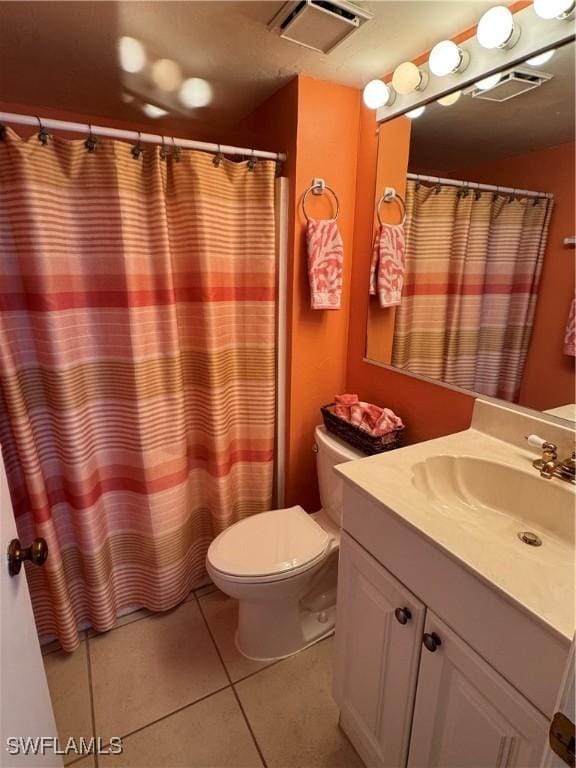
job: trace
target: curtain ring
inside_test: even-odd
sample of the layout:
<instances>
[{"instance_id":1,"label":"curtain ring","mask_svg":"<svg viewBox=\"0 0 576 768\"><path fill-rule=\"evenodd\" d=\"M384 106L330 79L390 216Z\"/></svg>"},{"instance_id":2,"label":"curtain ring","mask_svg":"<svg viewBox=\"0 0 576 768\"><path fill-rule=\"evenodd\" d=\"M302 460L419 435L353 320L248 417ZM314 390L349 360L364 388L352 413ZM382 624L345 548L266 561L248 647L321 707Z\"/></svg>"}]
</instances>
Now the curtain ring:
<instances>
[{"instance_id":1,"label":"curtain ring","mask_svg":"<svg viewBox=\"0 0 576 768\"><path fill-rule=\"evenodd\" d=\"M416 177L415 190L417 191L420 189L421 185L421 180L419 175L417 173Z\"/></svg>"},{"instance_id":2,"label":"curtain ring","mask_svg":"<svg viewBox=\"0 0 576 768\"><path fill-rule=\"evenodd\" d=\"M169 155L169 153L166 147L165 142L164 136L162 134L161 139L161 146L159 154L161 160L166 160L166 159Z\"/></svg>"},{"instance_id":3,"label":"curtain ring","mask_svg":"<svg viewBox=\"0 0 576 768\"><path fill-rule=\"evenodd\" d=\"M257 162L257 158L254 155L255 150L253 149L252 149L250 158L247 163L249 171L254 171L256 167Z\"/></svg>"},{"instance_id":4,"label":"curtain ring","mask_svg":"<svg viewBox=\"0 0 576 768\"><path fill-rule=\"evenodd\" d=\"M440 182L438 180L435 185L434 192L436 195L441 193L442 190L442 186Z\"/></svg>"},{"instance_id":5,"label":"curtain ring","mask_svg":"<svg viewBox=\"0 0 576 768\"><path fill-rule=\"evenodd\" d=\"M141 133L139 130L138 135L138 139L136 144L130 150L132 155L134 159L138 160L140 156L143 152L143 148L141 144Z\"/></svg>"},{"instance_id":6,"label":"curtain ring","mask_svg":"<svg viewBox=\"0 0 576 768\"><path fill-rule=\"evenodd\" d=\"M181 155L182 153L182 149L180 146L176 145L174 137L170 137L172 138L173 148L173 155L175 162L180 162Z\"/></svg>"},{"instance_id":7,"label":"curtain ring","mask_svg":"<svg viewBox=\"0 0 576 768\"><path fill-rule=\"evenodd\" d=\"M49 134L48 130L42 124L40 117L36 116L39 126L39 131L37 135L38 140L44 147L47 143L49 138Z\"/></svg>"},{"instance_id":8,"label":"curtain ring","mask_svg":"<svg viewBox=\"0 0 576 768\"><path fill-rule=\"evenodd\" d=\"M213 157L212 162L215 167L219 167L224 157L221 151L221 146L222 145L218 144L218 150L217 154Z\"/></svg>"},{"instance_id":9,"label":"curtain ring","mask_svg":"<svg viewBox=\"0 0 576 768\"><path fill-rule=\"evenodd\" d=\"M492 197L492 201L493 203L497 201L499 196L500 188L498 185L493 193Z\"/></svg>"},{"instance_id":10,"label":"curtain ring","mask_svg":"<svg viewBox=\"0 0 576 768\"><path fill-rule=\"evenodd\" d=\"M278 151L277 156L275 162L275 173L276 177L277 177L281 176L282 168L282 162L280 158L280 154Z\"/></svg>"},{"instance_id":11,"label":"curtain ring","mask_svg":"<svg viewBox=\"0 0 576 768\"><path fill-rule=\"evenodd\" d=\"M92 127L89 123L89 133L88 137L84 143L86 150L90 153L94 153L96 150L97 142L97 138L92 132Z\"/></svg>"},{"instance_id":12,"label":"curtain ring","mask_svg":"<svg viewBox=\"0 0 576 768\"><path fill-rule=\"evenodd\" d=\"M535 207L539 205L541 197L535 197L533 203L533 207Z\"/></svg>"},{"instance_id":13,"label":"curtain ring","mask_svg":"<svg viewBox=\"0 0 576 768\"><path fill-rule=\"evenodd\" d=\"M479 201L481 199L482 193L479 183L478 183L474 193L474 197L475 201Z\"/></svg>"},{"instance_id":14,"label":"curtain ring","mask_svg":"<svg viewBox=\"0 0 576 768\"><path fill-rule=\"evenodd\" d=\"M514 190L509 194L508 200L508 204L512 203L515 199L515 197L516 189L512 189Z\"/></svg>"}]
</instances>

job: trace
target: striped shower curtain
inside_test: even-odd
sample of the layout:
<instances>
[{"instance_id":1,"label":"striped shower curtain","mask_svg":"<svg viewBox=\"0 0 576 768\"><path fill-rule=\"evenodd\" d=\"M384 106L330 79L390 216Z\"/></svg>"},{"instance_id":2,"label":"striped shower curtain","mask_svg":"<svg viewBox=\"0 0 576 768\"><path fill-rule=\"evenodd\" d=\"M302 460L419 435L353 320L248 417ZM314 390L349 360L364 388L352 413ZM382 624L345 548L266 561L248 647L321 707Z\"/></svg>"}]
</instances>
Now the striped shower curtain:
<instances>
[{"instance_id":1,"label":"striped shower curtain","mask_svg":"<svg viewBox=\"0 0 576 768\"><path fill-rule=\"evenodd\" d=\"M514 199L489 192L469 191L450 186L428 187L411 180L407 183L406 256L406 274L401 304L396 313L392 361L395 366L479 393L513 401L517 400L531 334L552 203L546 199Z\"/></svg>"},{"instance_id":2,"label":"striped shower curtain","mask_svg":"<svg viewBox=\"0 0 576 768\"><path fill-rule=\"evenodd\" d=\"M275 402L275 287L274 162L260 161L254 167L225 160L218 167L207 154L186 151L166 158L157 146L134 158L129 143L99 140L95 152L88 152L83 141L52 138L44 147L34 136L25 141L8 129L0 146L0 436L21 540L27 545L36 535L47 539L50 554L45 567L27 569L40 636L56 635L68 651L79 645L78 626L86 623L101 631L111 628L120 610L140 606L157 611L175 606L204 575L204 558L211 539L228 525L248 515L270 509L272 499Z\"/></svg>"}]
</instances>

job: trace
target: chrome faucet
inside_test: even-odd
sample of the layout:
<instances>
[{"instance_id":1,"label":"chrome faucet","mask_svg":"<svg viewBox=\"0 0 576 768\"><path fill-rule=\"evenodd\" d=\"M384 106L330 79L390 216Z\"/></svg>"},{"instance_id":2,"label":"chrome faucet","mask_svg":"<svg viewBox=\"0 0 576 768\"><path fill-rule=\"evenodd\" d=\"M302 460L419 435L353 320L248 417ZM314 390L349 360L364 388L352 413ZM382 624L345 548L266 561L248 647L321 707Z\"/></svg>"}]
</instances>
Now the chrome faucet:
<instances>
[{"instance_id":1,"label":"chrome faucet","mask_svg":"<svg viewBox=\"0 0 576 768\"><path fill-rule=\"evenodd\" d=\"M542 450L542 454L541 458L534 460L533 465L540 473L541 477L548 479L556 477L564 481L576 484L576 452L573 451L570 456L563 460L558 461L557 445L548 442L536 435L529 435L526 439L530 445L538 448Z\"/></svg>"}]
</instances>

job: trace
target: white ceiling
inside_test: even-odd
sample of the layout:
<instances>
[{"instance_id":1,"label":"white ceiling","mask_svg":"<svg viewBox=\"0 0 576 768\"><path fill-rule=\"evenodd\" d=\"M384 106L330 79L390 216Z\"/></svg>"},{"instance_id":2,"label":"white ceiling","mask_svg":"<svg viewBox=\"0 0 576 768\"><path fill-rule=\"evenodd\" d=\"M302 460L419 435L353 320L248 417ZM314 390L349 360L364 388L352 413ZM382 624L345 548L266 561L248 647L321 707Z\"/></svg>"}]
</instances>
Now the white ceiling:
<instances>
[{"instance_id":1,"label":"white ceiling","mask_svg":"<svg viewBox=\"0 0 576 768\"><path fill-rule=\"evenodd\" d=\"M403 60L413 58L444 37L449 37L476 23L483 11L494 3L481 0L385 0L361 3L375 13L375 18L328 55L319 54L282 39L267 29L267 24L283 2L238 2L202 1L55 2L51 0L10 2L0 1L0 49L3 53L0 74L0 100L135 121L143 118L140 108L124 102L127 90L139 98L168 106L171 114L154 122L159 128L177 127L187 135L217 138L297 73L361 88L369 79L385 74ZM168 57L178 62L186 76L208 79L213 88L213 100L209 107L188 111L177 105L176 99L153 90L145 77L126 76L119 67L117 51L119 37L128 35L140 39L152 59Z\"/></svg>"}]
</instances>

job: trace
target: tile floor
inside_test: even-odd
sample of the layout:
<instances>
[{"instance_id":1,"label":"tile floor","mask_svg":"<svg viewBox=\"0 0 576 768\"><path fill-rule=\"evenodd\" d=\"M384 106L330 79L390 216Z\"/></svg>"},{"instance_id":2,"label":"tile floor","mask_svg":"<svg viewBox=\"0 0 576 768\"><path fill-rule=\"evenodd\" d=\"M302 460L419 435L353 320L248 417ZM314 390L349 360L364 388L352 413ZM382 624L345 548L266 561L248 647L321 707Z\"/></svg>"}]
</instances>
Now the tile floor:
<instances>
[{"instance_id":1,"label":"tile floor","mask_svg":"<svg viewBox=\"0 0 576 768\"><path fill-rule=\"evenodd\" d=\"M327 639L289 659L269 664L249 661L239 654L234 643L237 607L236 602L211 587L195 591L181 606L162 615L141 611L122 618L114 629L104 634L86 633L80 649L71 655L47 646L44 658L60 738L101 736L107 742L112 735L123 738L123 754L67 760L77 768L262 768L361 768L361 761L337 725L338 710L331 697L333 637Z\"/></svg>"}]
</instances>

